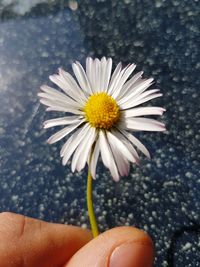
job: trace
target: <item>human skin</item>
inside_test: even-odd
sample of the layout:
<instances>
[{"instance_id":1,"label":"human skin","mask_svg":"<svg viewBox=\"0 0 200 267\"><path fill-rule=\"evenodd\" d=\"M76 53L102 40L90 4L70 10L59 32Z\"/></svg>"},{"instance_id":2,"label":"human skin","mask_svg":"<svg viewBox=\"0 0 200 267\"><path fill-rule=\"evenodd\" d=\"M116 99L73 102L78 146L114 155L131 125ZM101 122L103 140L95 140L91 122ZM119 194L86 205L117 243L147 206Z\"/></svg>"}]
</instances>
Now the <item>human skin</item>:
<instances>
[{"instance_id":1,"label":"human skin","mask_svg":"<svg viewBox=\"0 0 200 267\"><path fill-rule=\"evenodd\" d=\"M50 223L16 214L7 212L4 212L0 214L0 267L88 267L151 267L153 260L153 244L151 239L145 232L133 227L118 227L107 231L93 239L90 231L74 226Z\"/></svg>"}]
</instances>

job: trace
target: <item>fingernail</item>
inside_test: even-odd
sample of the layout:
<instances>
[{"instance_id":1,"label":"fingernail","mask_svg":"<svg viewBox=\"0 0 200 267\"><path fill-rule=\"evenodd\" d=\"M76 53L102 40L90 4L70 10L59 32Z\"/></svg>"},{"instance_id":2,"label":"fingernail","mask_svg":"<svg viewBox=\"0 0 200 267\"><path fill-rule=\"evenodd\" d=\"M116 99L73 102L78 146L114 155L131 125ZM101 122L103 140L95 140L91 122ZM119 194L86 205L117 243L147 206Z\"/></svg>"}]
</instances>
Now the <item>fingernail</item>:
<instances>
[{"instance_id":1,"label":"fingernail","mask_svg":"<svg viewBox=\"0 0 200 267\"><path fill-rule=\"evenodd\" d=\"M109 267L150 267L152 266L153 258L153 249L151 244L143 244L138 242L135 242L131 243L127 243L123 244L118 247L115 248L111 255L110 259L110 263Z\"/></svg>"}]
</instances>

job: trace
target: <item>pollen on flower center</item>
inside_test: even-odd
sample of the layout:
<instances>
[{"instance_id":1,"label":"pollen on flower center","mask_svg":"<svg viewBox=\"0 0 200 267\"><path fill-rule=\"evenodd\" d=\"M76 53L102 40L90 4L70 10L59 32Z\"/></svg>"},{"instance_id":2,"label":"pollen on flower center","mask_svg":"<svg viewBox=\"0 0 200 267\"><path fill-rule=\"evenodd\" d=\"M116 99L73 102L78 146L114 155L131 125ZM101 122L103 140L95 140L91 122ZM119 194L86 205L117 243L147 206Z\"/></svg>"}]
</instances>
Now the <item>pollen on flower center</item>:
<instances>
[{"instance_id":1,"label":"pollen on flower center","mask_svg":"<svg viewBox=\"0 0 200 267\"><path fill-rule=\"evenodd\" d=\"M102 92L103 93L97 93L89 97L89 98L84 108L85 116L87 120L90 124L92 127L105 129L109 129L119 120L120 110L119 112L119 107L114 99L106 93Z\"/></svg>"}]
</instances>

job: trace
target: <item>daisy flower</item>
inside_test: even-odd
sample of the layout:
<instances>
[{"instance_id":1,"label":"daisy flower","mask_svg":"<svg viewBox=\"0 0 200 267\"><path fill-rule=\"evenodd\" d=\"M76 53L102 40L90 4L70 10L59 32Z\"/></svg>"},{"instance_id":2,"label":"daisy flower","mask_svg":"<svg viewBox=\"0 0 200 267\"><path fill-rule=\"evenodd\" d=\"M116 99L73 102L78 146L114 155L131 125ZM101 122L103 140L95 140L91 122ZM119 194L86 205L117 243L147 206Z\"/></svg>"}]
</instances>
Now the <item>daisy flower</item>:
<instances>
[{"instance_id":1,"label":"daisy flower","mask_svg":"<svg viewBox=\"0 0 200 267\"><path fill-rule=\"evenodd\" d=\"M120 176L128 175L130 168L130 162L139 164L139 156L136 148L150 159L150 154L144 145L134 136L134 132L139 131L165 131L165 124L154 119L143 117L150 115L162 115L165 109L161 107L139 107L140 105L163 95L156 89L146 90L153 84L153 78L146 79L142 78L143 71L137 73L130 78L136 66L135 64L130 64L123 68L121 62L117 66L112 74L112 59L103 57L101 60L88 57L86 60L86 71L79 62L72 63L72 67L76 80L67 72L60 68L57 74L52 75L49 77L52 82L58 86L61 90L55 89L46 85L41 86L41 91L38 95L41 103L47 106L47 111L57 111L64 112L66 116L45 121L44 128L59 126L65 127L57 132L48 139L48 143L52 144L68 136L68 138L62 148L60 153L63 165L67 164L72 157L71 166L72 172L76 171L81 171L88 162L92 177L95 178L97 162L100 155L103 163L110 171L112 176L115 181L119 180Z\"/></svg>"},{"instance_id":2,"label":"daisy flower","mask_svg":"<svg viewBox=\"0 0 200 267\"><path fill-rule=\"evenodd\" d=\"M130 64L124 68L120 62L112 74L112 59L103 57L101 60L88 57L86 60L86 71L79 62L72 63L72 67L76 80L69 73L59 68L58 74L50 75L50 80L62 90L57 90L49 86L43 85L39 94L40 102L46 106L48 111L57 111L64 112L66 116L44 121L44 128L59 126L65 127L57 132L48 139L48 143L52 144L66 137L68 137L62 148L60 153L63 165L67 164L71 157L71 166L72 172L76 171L81 171L88 162L87 199L88 212L93 235L95 238L99 233L94 211L92 197L92 178L96 178L96 167L100 154L103 163L110 171L112 176L115 181L119 180L120 176L124 176L129 174L130 166L130 162L139 164L139 156L137 150L139 150L149 158L151 157L146 147L131 133L138 131L165 131L165 125L157 120L143 117L150 115L162 115L165 110L161 107L138 107L138 106L163 95L156 89L146 90L153 84L153 78L147 79L142 78L143 72L138 72L130 78L136 66L135 64Z\"/></svg>"}]
</instances>

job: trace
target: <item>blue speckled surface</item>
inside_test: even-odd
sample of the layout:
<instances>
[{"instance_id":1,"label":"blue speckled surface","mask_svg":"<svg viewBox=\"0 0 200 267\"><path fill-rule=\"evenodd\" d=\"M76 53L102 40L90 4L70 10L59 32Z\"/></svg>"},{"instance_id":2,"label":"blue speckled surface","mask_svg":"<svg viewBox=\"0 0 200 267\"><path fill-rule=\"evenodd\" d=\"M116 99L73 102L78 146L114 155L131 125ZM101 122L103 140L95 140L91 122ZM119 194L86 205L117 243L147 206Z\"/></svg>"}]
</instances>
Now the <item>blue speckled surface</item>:
<instances>
[{"instance_id":1,"label":"blue speckled surface","mask_svg":"<svg viewBox=\"0 0 200 267\"><path fill-rule=\"evenodd\" d=\"M49 74L54 73L60 65L71 72L70 64L74 60L84 61L86 56L111 56L116 64L119 60L126 64L133 61L138 65L137 70L144 70L147 77L153 76L164 94L163 98L151 102L165 107L167 111L163 119L167 125L168 133L139 133L138 137L144 142L151 152L152 160L143 159L140 168L133 166L129 178L124 178L117 184L113 182L109 174L100 164L98 168L99 177L94 184L94 198L97 216L101 230L120 225L134 225L147 231L155 241L156 249L156 267L179 266L200 266L200 232L198 224L200 220L200 112L199 108L200 104L200 1L172 0L166 1L156 0L130 1L81 0L77 3L72 1L51 1L49 5L43 1L27 1L27 6L23 5L23 1L4 1L0 3L1 22L0 27L0 197L0 211L8 210L54 222L71 223L85 227L88 223L85 198L86 172L71 174L70 167L63 167L59 155L61 143L50 146L45 143L51 131L42 130L42 122L53 115L45 113L44 108L39 105L37 94L40 85L47 82Z\"/></svg>"}]
</instances>

